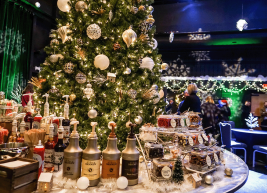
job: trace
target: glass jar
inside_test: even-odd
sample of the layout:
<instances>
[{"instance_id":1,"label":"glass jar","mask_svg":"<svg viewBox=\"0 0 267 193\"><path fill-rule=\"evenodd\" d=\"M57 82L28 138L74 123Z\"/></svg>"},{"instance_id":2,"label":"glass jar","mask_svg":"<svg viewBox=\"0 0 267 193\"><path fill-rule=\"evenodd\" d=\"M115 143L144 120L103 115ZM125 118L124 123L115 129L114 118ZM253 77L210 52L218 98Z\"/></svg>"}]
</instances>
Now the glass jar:
<instances>
[{"instance_id":1,"label":"glass jar","mask_svg":"<svg viewBox=\"0 0 267 193\"><path fill-rule=\"evenodd\" d=\"M149 158L151 159L156 158L163 158L164 156L164 150L162 144L155 143L149 142L147 143L145 143L145 150L148 157Z\"/></svg>"},{"instance_id":2,"label":"glass jar","mask_svg":"<svg viewBox=\"0 0 267 193\"><path fill-rule=\"evenodd\" d=\"M172 179L171 178L173 167L173 161L172 161L168 159L153 159L153 164L152 175L158 178Z\"/></svg>"},{"instance_id":3,"label":"glass jar","mask_svg":"<svg viewBox=\"0 0 267 193\"><path fill-rule=\"evenodd\" d=\"M158 127L169 128L171 127L171 123L172 115L160 115L158 118L157 124L158 122Z\"/></svg>"},{"instance_id":4,"label":"glass jar","mask_svg":"<svg viewBox=\"0 0 267 193\"><path fill-rule=\"evenodd\" d=\"M157 128L152 126L145 126L145 125L141 127L140 130L140 139L145 142L153 142L157 141Z\"/></svg>"},{"instance_id":5,"label":"glass jar","mask_svg":"<svg viewBox=\"0 0 267 193\"><path fill-rule=\"evenodd\" d=\"M201 171L206 171L215 166L213 154L214 153L213 150L205 148L202 148L194 147L190 153L189 167L194 170Z\"/></svg>"}]
</instances>

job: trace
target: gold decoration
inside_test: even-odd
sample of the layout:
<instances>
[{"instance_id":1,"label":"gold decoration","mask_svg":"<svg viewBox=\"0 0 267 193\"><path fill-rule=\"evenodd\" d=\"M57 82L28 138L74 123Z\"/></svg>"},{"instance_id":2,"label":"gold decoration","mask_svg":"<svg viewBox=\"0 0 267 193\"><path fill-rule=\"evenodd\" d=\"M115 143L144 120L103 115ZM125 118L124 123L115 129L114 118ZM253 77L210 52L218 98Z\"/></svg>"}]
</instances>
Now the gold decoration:
<instances>
[{"instance_id":1,"label":"gold decoration","mask_svg":"<svg viewBox=\"0 0 267 193\"><path fill-rule=\"evenodd\" d=\"M139 11L145 11L145 6L141 5L139 8Z\"/></svg>"},{"instance_id":2,"label":"gold decoration","mask_svg":"<svg viewBox=\"0 0 267 193\"><path fill-rule=\"evenodd\" d=\"M82 84L86 82L86 75L84 73L80 72L76 75L75 80L80 84Z\"/></svg>"},{"instance_id":3,"label":"gold decoration","mask_svg":"<svg viewBox=\"0 0 267 193\"><path fill-rule=\"evenodd\" d=\"M75 100L76 98L76 96L73 92L69 97L71 102Z\"/></svg>"},{"instance_id":4,"label":"gold decoration","mask_svg":"<svg viewBox=\"0 0 267 193\"><path fill-rule=\"evenodd\" d=\"M41 80L37 79L39 78L33 77L30 79L32 80L27 82L41 89L42 87L41 83L45 81L42 81L46 79L39 79Z\"/></svg>"},{"instance_id":5,"label":"gold decoration","mask_svg":"<svg viewBox=\"0 0 267 193\"><path fill-rule=\"evenodd\" d=\"M130 25L129 29L123 32L122 37L128 48L129 48L130 45L136 41L137 37L136 33L133 31L131 26Z\"/></svg>"},{"instance_id":6,"label":"gold decoration","mask_svg":"<svg viewBox=\"0 0 267 193\"><path fill-rule=\"evenodd\" d=\"M148 34L141 34L139 37L139 39L143 42L147 42L149 39Z\"/></svg>"},{"instance_id":7,"label":"gold decoration","mask_svg":"<svg viewBox=\"0 0 267 193\"><path fill-rule=\"evenodd\" d=\"M71 62L67 63L64 65L64 71L69 74L73 73L74 66L75 65Z\"/></svg>"},{"instance_id":8,"label":"gold decoration","mask_svg":"<svg viewBox=\"0 0 267 193\"><path fill-rule=\"evenodd\" d=\"M79 56L83 59L85 59L85 54L84 49L83 51L80 47L78 52L77 52Z\"/></svg>"},{"instance_id":9,"label":"gold decoration","mask_svg":"<svg viewBox=\"0 0 267 193\"><path fill-rule=\"evenodd\" d=\"M128 90L127 94L133 99L135 99L137 94L137 91L133 89L129 89L131 90Z\"/></svg>"},{"instance_id":10,"label":"gold decoration","mask_svg":"<svg viewBox=\"0 0 267 193\"><path fill-rule=\"evenodd\" d=\"M75 10L78 11L84 12L85 8L86 10L88 6L87 5L84 1L78 1L75 5Z\"/></svg>"},{"instance_id":11,"label":"gold decoration","mask_svg":"<svg viewBox=\"0 0 267 193\"><path fill-rule=\"evenodd\" d=\"M155 20L152 15L149 15L146 21L148 23L151 25L153 25L155 21Z\"/></svg>"},{"instance_id":12,"label":"gold decoration","mask_svg":"<svg viewBox=\"0 0 267 193\"><path fill-rule=\"evenodd\" d=\"M102 15L104 12L105 14L106 9L105 11L102 7L102 5L100 9L97 9L97 11L92 11L94 10L90 11L93 13L91 14L95 14Z\"/></svg>"},{"instance_id":13,"label":"gold decoration","mask_svg":"<svg viewBox=\"0 0 267 193\"><path fill-rule=\"evenodd\" d=\"M114 44L113 47L114 50L117 50L121 48L121 46L118 42Z\"/></svg>"},{"instance_id":14,"label":"gold decoration","mask_svg":"<svg viewBox=\"0 0 267 193\"><path fill-rule=\"evenodd\" d=\"M64 43L68 40L69 40L73 39L69 36L66 35L71 32L73 32L67 28L69 28L69 26L63 26L61 27L57 30L58 34L60 37L62 41L62 43Z\"/></svg>"},{"instance_id":15,"label":"gold decoration","mask_svg":"<svg viewBox=\"0 0 267 193\"><path fill-rule=\"evenodd\" d=\"M50 43L50 46L57 45L59 44L59 41L56 39L52 39Z\"/></svg>"},{"instance_id":16,"label":"gold decoration","mask_svg":"<svg viewBox=\"0 0 267 193\"><path fill-rule=\"evenodd\" d=\"M49 93L56 93L60 90L57 88L53 85L51 89L50 88Z\"/></svg>"},{"instance_id":17,"label":"gold decoration","mask_svg":"<svg viewBox=\"0 0 267 193\"><path fill-rule=\"evenodd\" d=\"M155 85L151 85L153 86L143 94L143 98L148 100L153 99L153 103L155 104L159 102L160 98L160 96L158 92L157 93L158 87L158 86L154 84Z\"/></svg>"},{"instance_id":18,"label":"gold decoration","mask_svg":"<svg viewBox=\"0 0 267 193\"><path fill-rule=\"evenodd\" d=\"M95 40L101 37L101 28L96 24L92 24L88 26L87 29L87 36L91 39Z\"/></svg>"}]
</instances>

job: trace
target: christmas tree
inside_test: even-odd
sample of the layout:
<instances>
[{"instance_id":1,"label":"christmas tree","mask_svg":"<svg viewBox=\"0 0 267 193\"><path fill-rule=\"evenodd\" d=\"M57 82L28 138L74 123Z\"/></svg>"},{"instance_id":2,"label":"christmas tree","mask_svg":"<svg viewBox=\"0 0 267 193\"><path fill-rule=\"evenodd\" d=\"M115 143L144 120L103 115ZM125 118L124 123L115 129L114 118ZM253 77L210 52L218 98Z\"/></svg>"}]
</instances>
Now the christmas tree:
<instances>
[{"instance_id":1,"label":"christmas tree","mask_svg":"<svg viewBox=\"0 0 267 193\"><path fill-rule=\"evenodd\" d=\"M61 18L56 20L58 29L50 31L51 43L45 50L48 56L43 64L41 65L42 69L39 75L39 82L41 82L36 89L38 103L44 104L45 100L42 96L46 93L49 93L50 113L56 112L59 117L59 113L63 111L64 100L62 95L70 95L70 118L74 116L80 122L78 130L81 135L80 145L83 149L86 145L86 135L91 132L90 125L91 121L98 122L97 132L99 145L102 150L106 147L107 139L110 131L107 126L111 120L117 123L116 133L119 141L118 148L121 149L125 148L128 130L126 126L127 121L136 122L140 127L142 123L156 123L156 116L164 106L163 100L160 100L162 93L163 84L160 80L161 72L160 68L161 56L157 54L157 41L153 38L155 31L154 20L152 15L153 7L149 5L154 2L150 0L139 0L135 1L123 0L89 0L85 1L71 0L58 0L58 7L61 11Z\"/></svg>"},{"instance_id":2,"label":"christmas tree","mask_svg":"<svg viewBox=\"0 0 267 193\"><path fill-rule=\"evenodd\" d=\"M175 163L174 169L173 171L172 180L175 182L180 184L181 183L184 181L183 169L182 162L180 157L178 157Z\"/></svg>"},{"instance_id":3,"label":"christmas tree","mask_svg":"<svg viewBox=\"0 0 267 193\"><path fill-rule=\"evenodd\" d=\"M255 117L251 114L253 113L250 113L248 119L245 119L246 123L246 125L252 129L256 127L259 127L258 122L258 117Z\"/></svg>"}]
</instances>

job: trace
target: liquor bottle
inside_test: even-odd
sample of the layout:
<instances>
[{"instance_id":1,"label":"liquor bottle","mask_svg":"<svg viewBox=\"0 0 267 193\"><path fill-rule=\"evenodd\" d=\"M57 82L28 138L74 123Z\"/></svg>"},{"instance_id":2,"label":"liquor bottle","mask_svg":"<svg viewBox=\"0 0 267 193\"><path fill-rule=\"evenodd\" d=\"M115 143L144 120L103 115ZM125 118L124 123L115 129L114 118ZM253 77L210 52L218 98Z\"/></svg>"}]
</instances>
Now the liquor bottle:
<instances>
[{"instance_id":1,"label":"liquor bottle","mask_svg":"<svg viewBox=\"0 0 267 193\"><path fill-rule=\"evenodd\" d=\"M45 94L41 97L46 97L46 103L44 105L44 117L49 117L49 105L48 100L49 94L45 93L47 94Z\"/></svg>"},{"instance_id":2,"label":"liquor bottle","mask_svg":"<svg viewBox=\"0 0 267 193\"><path fill-rule=\"evenodd\" d=\"M58 141L54 148L55 151L54 156L55 160L54 158L55 170L53 171L59 171L61 166L63 162L64 156L64 151L66 147L64 143L63 144L64 129L62 125L62 120L64 119L63 117L59 117L60 121L60 125L58 131Z\"/></svg>"},{"instance_id":3,"label":"liquor bottle","mask_svg":"<svg viewBox=\"0 0 267 193\"><path fill-rule=\"evenodd\" d=\"M136 138L134 133L133 132L133 127L137 126L134 124L130 124L131 130L129 134L127 139L127 143L126 147L122 152L122 169L121 176L125 176L128 180L128 185L134 185L138 184L138 180L139 162L139 152L136 148Z\"/></svg>"},{"instance_id":4,"label":"liquor bottle","mask_svg":"<svg viewBox=\"0 0 267 193\"><path fill-rule=\"evenodd\" d=\"M98 149L97 144L97 139L98 139L95 131L95 127L97 124L97 122L91 122L92 130L91 134L88 137L88 143L86 148L83 152L82 161L82 176L84 176L88 178L90 182L90 186L97 186L100 180L100 161L101 151Z\"/></svg>"},{"instance_id":5,"label":"liquor bottle","mask_svg":"<svg viewBox=\"0 0 267 193\"><path fill-rule=\"evenodd\" d=\"M44 159L45 149L43 145L41 144L41 140L39 140L39 142L37 146L35 146L33 154L33 159L38 161L39 163L38 177L38 179L40 175L44 168Z\"/></svg>"},{"instance_id":6,"label":"liquor bottle","mask_svg":"<svg viewBox=\"0 0 267 193\"><path fill-rule=\"evenodd\" d=\"M57 143L58 141L58 134L59 120L57 116L56 118L56 113L54 113L54 117L51 119L53 119L54 133L54 142Z\"/></svg>"},{"instance_id":7,"label":"liquor bottle","mask_svg":"<svg viewBox=\"0 0 267 193\"><path fill-rule=\"evenodd\" d=\"M79 146L79 135L77 131L77 125L79 122L77 121L72 122L73 126L74 124L74 129L71 134L70 138L70 142L68 147L64 150L63 172L63 177L71 178L72 179L76 179L80 177L81 175L81 168L82 154L82 150Z\"/></svg>"},{"instance_id":8,"label":"liquor bottle","mask_svg":"<svg viewBox=\"0 0 267 193\"><path fill-rule=\"evenodd\" d=\"M62 125L64 129L64 135L63 142L66 146L66 148L69 144L70 127L69 112L69 108L68 99L69 95L64 95L63 98L66 98L66 102L64 106L64 118L62 122Z\"/></svg>"},{"instance_id":9,"label":"liquor bottle","mask_svg":"<svg viewBox=\"0 0 267 193\"><path fill-rule=\"evenodd\" d=\"M24 118L26 114L27 113L21 113L22 119L21 123L20 124L20 133L18 139L17 137L17 142L24 142L24 135L26 123L25 124Z\"/></svg>"},{"instance_id":10,"label":"liquor bottle","mask_svg":"<svg viewBox=\"0 0 267 193\"><path fill-rule=\"evenodd\" d=\"M15 115L12 122L12 132L10 136L9 137L8 141L9 143L13 142L17 142L18 135L17 134L17 123L18 125L17 120L16 114L18 113L14 112L13 114L15 114Z\"/></svg>"},{"instance_id":11,"label":"liquor bottle","mask_svg":"<svg viewBox=\"0 0 267 193\"><path fill-rule=\"evenodd\" d=\"M33 129L40 129L41 127L41 123L42 117L40 113L40 109L38 109L40 108L36 109L38 113L37 114L34 118L32 126L33 126Z\"/></svg>"},{"instance_id":12,"label":"liquor bottle","mask_svg":"<svg viewBox=\"0 0 267 193\"><path fill-rule=\"evenodd\" d=\"M114 123L110 123L110 125L112 128L111 132L108 139L107 147L103 152L102 173L102 177L103 179L112 178L118 178L119 176L120 158L121 152L118 150L117 145L117 140L116 135L114 131L115 126L116 128L116 123L112 122Z\"/></svg>"},{"instance_id":13,"label":"liquor bottle","mask_svg":"<svg viewBox=\"0 0 267 193\"><path fill-rule=\"evenodd\" d=\"M27 104L27 109L26 107L27 111L26 116L25 115L24 120L26 124L25 129L28 130L32 129L32 124L33 120L32 113L32 97L33 93L29 93L27 94L23 94L25 95L29 95L29 100Z\"/></svg>"},{"instance_id":14,"label":"liquor bottle","mask_svg":"<svg viewBox=\"0 0 267 193\"><path fill-rule=\"evenodd\" d=\"M44 172L53 172L54 170L54 148L55 144L53 140L54 134L54 127L52 123L53 117L52 119L53 115L51 118L51 123L49 127L49 138L47 142L45 144L45 148L44 165Z\"/></svg>"}]
</instances>

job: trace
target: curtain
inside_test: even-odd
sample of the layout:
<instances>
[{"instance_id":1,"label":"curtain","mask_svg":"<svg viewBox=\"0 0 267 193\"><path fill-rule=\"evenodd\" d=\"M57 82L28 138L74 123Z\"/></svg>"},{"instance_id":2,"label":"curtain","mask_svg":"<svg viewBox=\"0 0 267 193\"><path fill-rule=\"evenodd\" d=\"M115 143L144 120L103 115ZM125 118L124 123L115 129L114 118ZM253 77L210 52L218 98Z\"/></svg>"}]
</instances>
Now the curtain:
<instances>
[{"instance_id":1,"label":"curtain","mask_svg":"<svg viewBox=\"0 0 267 193\"><path fill-rule=\"evenodd\" d=\"M6 94L6 98L11 99L10 95L12 91L18 87L18 84L22 89L26 86L29 75L30 58L31 50L32 25L33 17L32 13L28 11L22 6L18 4L19 0L0 0L0 70L1 74L0 79L0 91L4 91Z\"/></svg>"}]
</instances>

